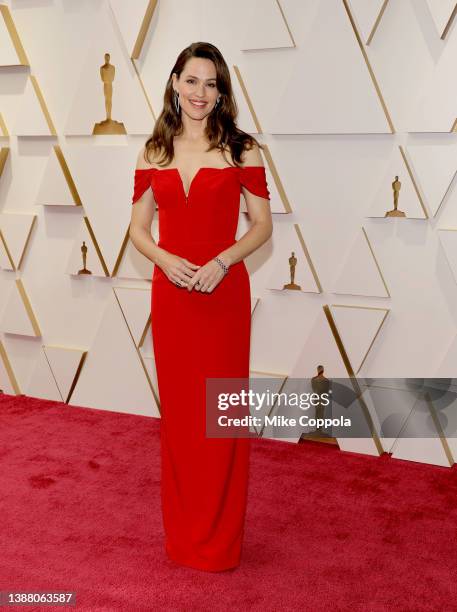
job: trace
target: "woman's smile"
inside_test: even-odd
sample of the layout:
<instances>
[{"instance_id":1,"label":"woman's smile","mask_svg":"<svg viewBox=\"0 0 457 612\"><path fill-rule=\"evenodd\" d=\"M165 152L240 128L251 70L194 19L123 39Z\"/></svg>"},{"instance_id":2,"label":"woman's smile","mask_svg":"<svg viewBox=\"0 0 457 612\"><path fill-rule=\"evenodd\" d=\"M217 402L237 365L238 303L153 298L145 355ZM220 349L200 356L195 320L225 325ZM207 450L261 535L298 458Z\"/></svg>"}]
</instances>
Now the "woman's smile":
<instances>
[{"instance_id":1,"label":"woman's smile","mask_svg":"<svg viewBox=\"0 0 457 612\"><path fill-rule=\"evenodd\" d=\"M193 106L197 108L203 108L205 107L207 103L206 102L189 99L189 101L192 105Z\"/></svg>"}]
</instances>

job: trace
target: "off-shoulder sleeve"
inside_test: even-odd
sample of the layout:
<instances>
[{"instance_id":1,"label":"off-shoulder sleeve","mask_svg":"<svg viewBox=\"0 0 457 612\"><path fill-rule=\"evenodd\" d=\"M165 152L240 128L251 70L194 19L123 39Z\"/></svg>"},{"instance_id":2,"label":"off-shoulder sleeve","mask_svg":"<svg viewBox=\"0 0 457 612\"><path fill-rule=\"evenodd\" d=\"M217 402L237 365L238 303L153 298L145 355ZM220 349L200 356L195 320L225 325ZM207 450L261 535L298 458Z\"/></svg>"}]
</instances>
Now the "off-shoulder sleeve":
<instances>
[{"instance_id":1,"label":"off-shoulder sleeve","mask_svg":"<svg viewBox=\"0 0 457 612\"><path fill-rule=\"evenodd\" d=\"M134 191L132 199L132 205L138 200L151 185L151 169L136 169L134 176Z\"/></svg>"},{"instance_id":2,"label":"off-shoulder sleeve","mask_svg":"<svg viewBox=\"0 0 457 612\"><path fill-rule=\"evenodd\" d=\"M264 166L245 166L240 168L240 191L242 186L243 186L255 195L265 198L270 200L270 194L267 183L266 176L266 171Z\"/></svg>"}]
</instances>

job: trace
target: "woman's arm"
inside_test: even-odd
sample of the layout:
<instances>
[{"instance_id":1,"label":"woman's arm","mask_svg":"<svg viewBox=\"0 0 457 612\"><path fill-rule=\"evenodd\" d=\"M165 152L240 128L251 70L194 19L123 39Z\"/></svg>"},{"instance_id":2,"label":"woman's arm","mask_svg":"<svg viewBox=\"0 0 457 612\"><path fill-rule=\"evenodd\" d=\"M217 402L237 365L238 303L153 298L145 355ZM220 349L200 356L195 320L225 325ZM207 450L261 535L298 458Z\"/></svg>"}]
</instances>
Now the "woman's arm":
<instances>
[{"instance_id":1,"label":"woman's arm","mask_svg":"<svg viewBox=\"0 0 457 612\"><path fill-rule=\"evenodd\" d=\"M129 230L129 237L137 250L154 263L158 263L161 257L165 251L158 246L152 237L151 228L156 206L154 196L151 188L148 188L140 198L136 202L131 205L131 220ZM138 155L136 169L146 169L150 167L146 162L144 158L144 146Z\"/></svg>"},{"instance_id":2,"label":"woman's arm","mask_svg":"<svg viewBox=\"0 0 457 612\"><path fill-rule=\"evenodd\" d=\"M242 190L251 222L251 227L235 244L223 251L218 255L227 265L231 265L240 261L256 250L269 239L273 231L273 225L270 205L268 200L259 196L253 194L242 186ZM256 143L250 150L246 150L243 155L243 165L248 166L264 166L259 147Z\"/></svg>"},{"instance_id":3,"label":"woman's arm","mask_svg":"<svg viewBox=\"0 0 457 612\"><path fill-rule=\"evenodd\" d=\"M171 282L180 284L185 287L189 280L200 266L192 263L186 259L173 254L158 246L154 240L151 233L151 227L154 215L156 204L152 189L148 188L139 199L132 204L131 219L129 230L129 236L136 249L151 261L160 267ZM147 169L152 167L144 160L144 146L138 155L136 169Z\"/></svg>"}]
</instances>

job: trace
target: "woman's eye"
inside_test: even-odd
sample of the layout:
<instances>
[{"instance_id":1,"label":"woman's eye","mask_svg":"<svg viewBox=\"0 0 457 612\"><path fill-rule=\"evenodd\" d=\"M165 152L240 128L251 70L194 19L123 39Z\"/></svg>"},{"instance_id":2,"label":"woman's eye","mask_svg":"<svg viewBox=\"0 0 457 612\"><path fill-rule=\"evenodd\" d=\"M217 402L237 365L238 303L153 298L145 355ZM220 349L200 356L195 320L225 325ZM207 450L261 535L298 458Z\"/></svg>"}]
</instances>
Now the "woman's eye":
<instances>
[{"instance_id":1,"label":"woman's eye","mask_svg":"<svg viewBox=\"0 0 457 612\"><path fill-rule=\"evenodd\" d=\"M195 82L194 79L187 79L186 82L189 83L193 83ZM215 88L216 86L216 84L214 83L209 83L210 87Z\"/></svg>"}]
</instances>

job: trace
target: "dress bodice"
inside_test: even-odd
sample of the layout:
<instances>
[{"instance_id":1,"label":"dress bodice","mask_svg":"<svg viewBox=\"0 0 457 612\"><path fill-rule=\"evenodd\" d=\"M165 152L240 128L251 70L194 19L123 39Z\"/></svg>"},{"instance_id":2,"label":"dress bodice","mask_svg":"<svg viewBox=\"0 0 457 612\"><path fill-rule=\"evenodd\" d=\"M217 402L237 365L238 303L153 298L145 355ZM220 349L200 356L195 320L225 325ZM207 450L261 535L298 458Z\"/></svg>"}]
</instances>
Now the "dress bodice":
<instances>
[{"instance_id":1,"label":"dress bodice","mask_svg":"<svg viewBox=\"0 0 457 612\"><path fill-rule=\"evenodd\" d=\"M241 188L244 187L253 194L269 200L270 194L267 184L265 166L228 166L223 168L201 167L193 177L186 195L180 172L177 168L148 168L135 170L133 205L150 186L159 210L159 245L170 247L187 244L230 244L234 242L238 224Z\"/></svg>"}]
</instances>

